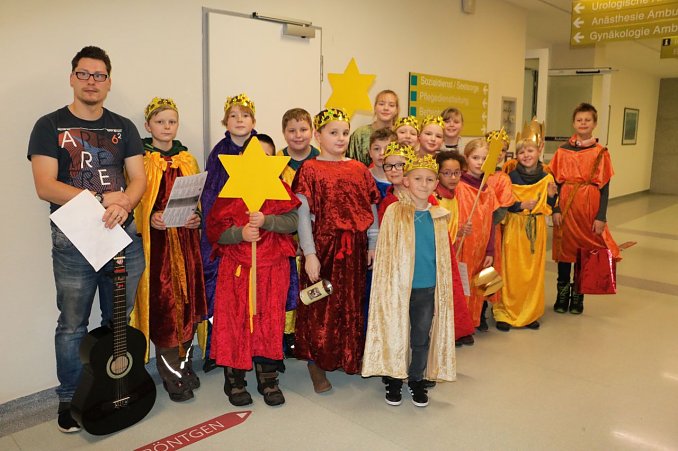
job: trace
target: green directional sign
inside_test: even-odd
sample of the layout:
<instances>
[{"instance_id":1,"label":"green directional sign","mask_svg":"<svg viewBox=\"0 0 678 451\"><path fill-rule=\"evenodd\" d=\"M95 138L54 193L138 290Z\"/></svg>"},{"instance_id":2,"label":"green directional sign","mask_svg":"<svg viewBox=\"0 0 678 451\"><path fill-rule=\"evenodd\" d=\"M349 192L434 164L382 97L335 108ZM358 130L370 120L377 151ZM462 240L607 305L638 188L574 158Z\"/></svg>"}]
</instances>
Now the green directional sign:
<instances>
[{"instance_id":1,"label":"green directional sign","mask_svg":"<svg viewBox=\"0 0 678 451\"><path fill-rule=\"evenodd\" d=\"M571 36L570 41L571 46L582 46L605 42L654 38L660 38L678 34L678 0L573 0L572 5Z\"/></svg>"},{"instance_id":2,"label":"green directional sign","mask_svg":"<svg viewBox=\"0 0 678 451\"><path fill-rule=\"evenodd\" d=\"M488 84L484 83L433 75L410 72L409 77L409 98L408 113L421 119L428 115L440 115L443 110L449 107L456 107L462 112L464 119L463 135L468 136L483 136L487 130Z\"/></svg>"},{"instance_id":3,"label":"green directional sign","mask_svg":"<svg viewBox=\"0 0 678 451\"><path fill-rule=\"evenodd\" d=\"M662 39L662 44L660 54L660 59L671 58L678 58L678 36L674 36Z\"/></svg>"}]
</instances>

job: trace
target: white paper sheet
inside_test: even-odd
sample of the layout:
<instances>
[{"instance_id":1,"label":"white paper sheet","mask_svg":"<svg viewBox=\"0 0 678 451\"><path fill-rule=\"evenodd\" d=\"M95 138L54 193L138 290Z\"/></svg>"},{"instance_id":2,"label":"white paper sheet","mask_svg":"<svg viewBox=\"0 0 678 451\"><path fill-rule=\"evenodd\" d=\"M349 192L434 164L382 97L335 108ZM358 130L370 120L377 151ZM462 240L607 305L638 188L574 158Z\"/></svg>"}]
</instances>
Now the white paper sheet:
<instances>
[{"instance_id":1,"label":"white paper sheet","mask_svg":"<svg viewBox=\"0 0 678 451\"><path fill-rule=\"evenodd\" d=\"M49 216L52 220L81 253L97 272L120 251L132 242L131 238L119 224L112 229L107 229L102 219L105 212L104 208L89 191L84 190Z\"/></svg>"},{"instance_id":2,"label":"white paper sheet","mask_svg":"<svg viewBox=\"0 0 678 451\"><path fill-rule=\"evenodd\" d=\"M176 177L167 205L163 213L163 221L167 227L183 227L188 219L195 211L207 177L207 171L198 174L190 176Z\"/></svg>"},{"instance_id":3,"label":"white paper sheet","mask_svg":"<svg viewBox=\"0 0 678 451\"><path fill-rule=\"evenodd\" d=\"M470 296L471 291L470 290L470 285L467 264L463 262L458 262L458 267L462 283L463 291L465 296Z\"/></svg>"}]
</instances>

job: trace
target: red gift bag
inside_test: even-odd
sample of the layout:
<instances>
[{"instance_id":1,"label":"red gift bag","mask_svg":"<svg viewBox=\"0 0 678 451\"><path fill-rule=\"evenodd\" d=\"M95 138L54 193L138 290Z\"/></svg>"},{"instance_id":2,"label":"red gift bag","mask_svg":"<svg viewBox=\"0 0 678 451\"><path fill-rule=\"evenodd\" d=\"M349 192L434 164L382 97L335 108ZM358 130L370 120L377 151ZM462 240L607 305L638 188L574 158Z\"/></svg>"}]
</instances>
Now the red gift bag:
<instances>
[{"instance_id":1,"label":"red gift bag","mask_svg":"<svg viewBox=\"0 0 678 451\"><path fill-rule=\"evenodd\" d=\"M575 290L581 294L616 294L616 260L614 259L610 250L605 248L593 249L585 249L579 248L577 251L577 259L575 265Z\"/></svg>"}]
</instances>

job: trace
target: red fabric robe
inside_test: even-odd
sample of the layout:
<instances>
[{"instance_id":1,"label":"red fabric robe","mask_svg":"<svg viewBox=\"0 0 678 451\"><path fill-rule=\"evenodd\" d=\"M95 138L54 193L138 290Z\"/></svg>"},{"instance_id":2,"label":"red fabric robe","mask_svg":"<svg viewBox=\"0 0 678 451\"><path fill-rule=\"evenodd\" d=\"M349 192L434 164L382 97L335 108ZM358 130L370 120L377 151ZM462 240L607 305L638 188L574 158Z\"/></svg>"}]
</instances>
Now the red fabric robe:
<instances>
[{"instance_id":1,"label":"red fabric robe","mask_svg":"<svg viewBox=\"0 0 678 451\"><path fill-rule=\"evenodd\" d=\"M302 303L298 304L295 338L295 353L298 358L314 361L318 367L329 371L341 368L348 374L360 373L363 352L365 315L362 303L364 298L367 266L367 230L374 220L371 207L381 199L373 177L366 166L356 160L328 161L316 160L307 160L297 173L293 186L293 192L306 196L311 212L315 217L313 224L313 233L317 256L321 264L320 277L331 282L334 290L332 295L307 306ZM303 270L300 276L300 288L312 284Z\"/></svg>"},{"instance_id":2,"label":"red fabric robe","mask_svg":"<svg viewBox=\"0 0 678 451\"><path fill-rule=\"evenodd\" d=\"M257 273L256 313L253 317L253 331L250 330L249 291L249 279L252 260L252 242L224 245L218 243L218 239L225 230L233 226L241 227L249 222L248 210L242 199L217 198L207 219L206 226L209 241L213 244L213 256L221 256L217 278L211 347L211 356L219 365L248 370L252 368L252 358L256 356L277 360L282 359L282 339L285 321L285 307L290 278L289 258L296 255L296 247L292 235L276 233L260 228L260 239L256 245ZM260 210L265 215L282 215L299 207L300 203L286 184L291 200L266 200Z\"/></svg>"}]
</instances>

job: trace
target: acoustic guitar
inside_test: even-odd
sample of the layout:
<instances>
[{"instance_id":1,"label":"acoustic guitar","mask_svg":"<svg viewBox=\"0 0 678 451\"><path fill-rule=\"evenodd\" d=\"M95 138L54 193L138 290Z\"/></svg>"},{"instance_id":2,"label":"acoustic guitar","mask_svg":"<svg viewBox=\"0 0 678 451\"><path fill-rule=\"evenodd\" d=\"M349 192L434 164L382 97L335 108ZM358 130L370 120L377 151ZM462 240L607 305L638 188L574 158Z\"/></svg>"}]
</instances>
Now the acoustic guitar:
<instances>
[{"instance_id":1,"label":"acoustic guitar","mask_svg":"<svg viewBox=\"0 0 678 451\"><path fill-rule=\"evenodd\" d=\"M113 329L103 326L93 330L84 337L80 349L80 357L83 367L80 383L71 402L71 410L73 418L80 423L87 432L94 435L104 435L114 433L130 426L144 418L153 407L156 396L156 388L154 382L144 367L144 359L146 351L146 341L142 332L127 325L126 300L126 274L123 250L114 258L113 281Z\"/></svg>"}]
</instances>

